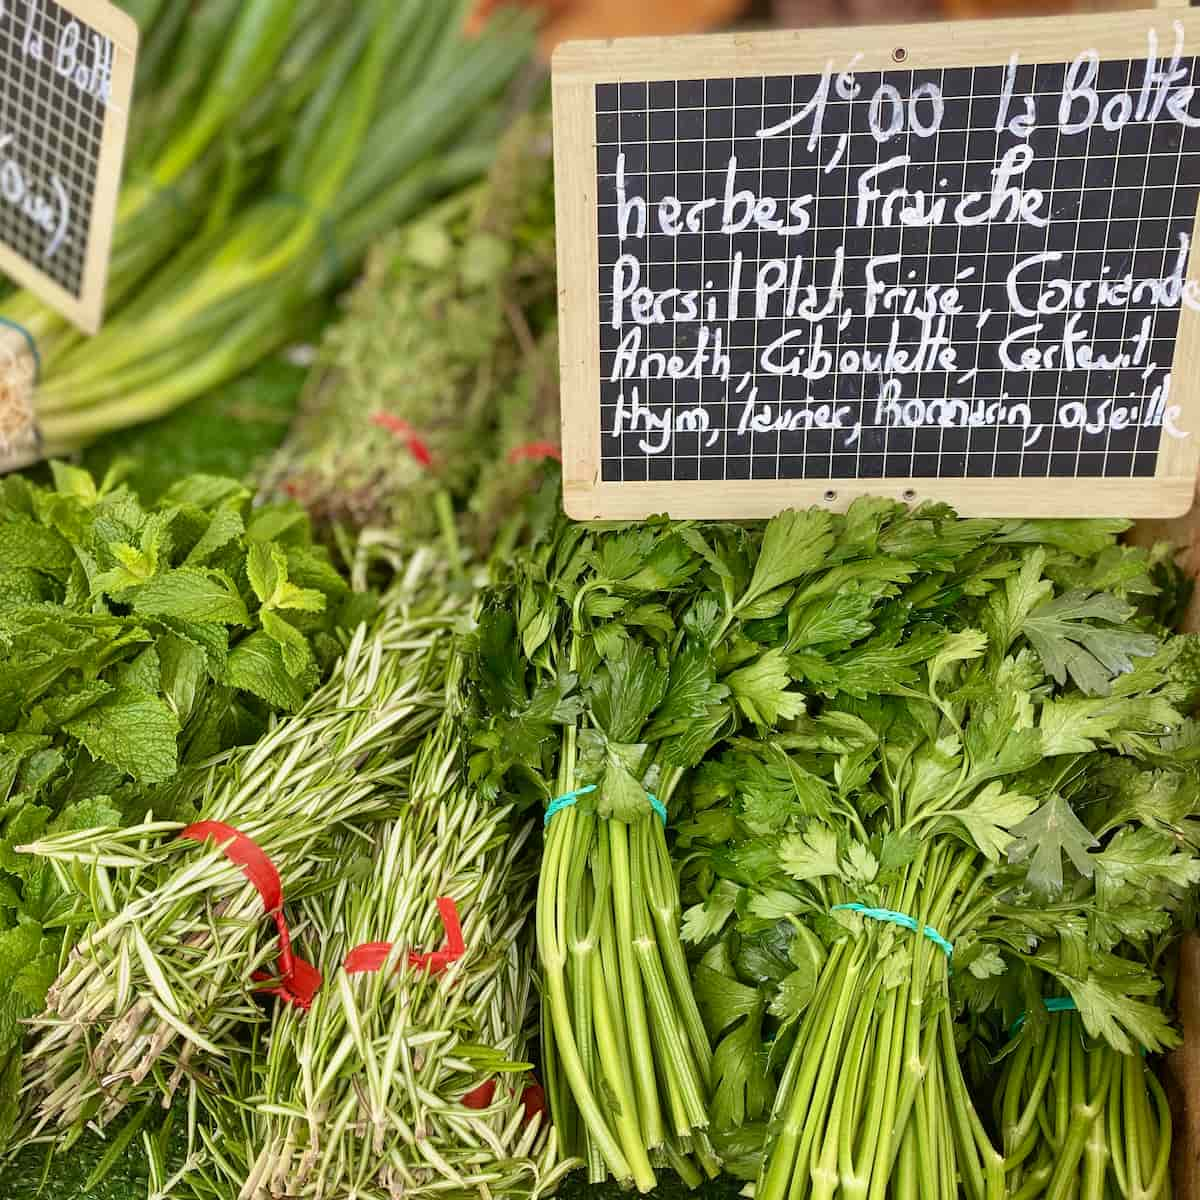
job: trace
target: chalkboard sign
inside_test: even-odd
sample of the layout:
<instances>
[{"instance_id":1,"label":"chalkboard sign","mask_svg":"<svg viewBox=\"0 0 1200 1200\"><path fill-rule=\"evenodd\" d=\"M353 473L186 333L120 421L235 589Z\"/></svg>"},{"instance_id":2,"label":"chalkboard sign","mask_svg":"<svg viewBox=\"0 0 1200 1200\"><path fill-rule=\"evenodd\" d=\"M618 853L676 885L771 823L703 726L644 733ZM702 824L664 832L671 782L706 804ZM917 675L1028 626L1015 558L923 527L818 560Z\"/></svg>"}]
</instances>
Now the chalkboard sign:
<instances>
[{"instance_id":1,"label":"chalkboard sign","mask_svg":"<svg viewBox=\"0 0 1200 1200\"><path fill-rule=\"evenodd\" d=\"M132 90L138 35L134 20L106 0L0 0L0 272L31 289L88 333L99 329Z\"/></svg>"},{"instance_id":2,"label":"chalkboard sign","mask_svg":"<svg viewBox=\"0 0 1200 1200\"><path fill-rule=\"evenodd\" d=\"M843 506L862 492L951 501L964 513L1155 516L1184 512L1193 498L1200 430L1200 260L1191 254L1200 197L1200 18L1152 12L1052 19L567 45L554 58L564 407L564 498L576 518L765 516L794 503Z\"/></svg>"}]
</instances>

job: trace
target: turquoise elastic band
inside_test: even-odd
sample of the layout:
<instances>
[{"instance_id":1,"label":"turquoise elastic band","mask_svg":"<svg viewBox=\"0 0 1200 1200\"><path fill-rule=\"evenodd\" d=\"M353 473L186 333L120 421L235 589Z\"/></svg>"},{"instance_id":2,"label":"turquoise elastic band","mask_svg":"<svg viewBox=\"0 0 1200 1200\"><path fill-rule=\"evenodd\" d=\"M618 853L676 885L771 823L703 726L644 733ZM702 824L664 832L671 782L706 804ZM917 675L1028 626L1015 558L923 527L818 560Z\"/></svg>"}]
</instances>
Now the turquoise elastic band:
<instances>
[{"instance_id":1,"label":"turquoise elastic band","mask_svg":"<svg viewBox=\"0 0 1200 1200\"><path fill-rule=\"evenodd\" d=\"M21 335L27 343L35 364L35 379L40 378L41 366L40 355L35 340L30 332L20 324L4 317L0 317L0 326L12 329Z\"/></svg>"},{"instance_id":2,"label":"turquoise elastic band","mask_svg":"<svg viewBox=\"0 0 1200 1200\"><path fill-rule=\"evenodd\" d=\"M574 806L580 797L587 795L597 790L597 785L588 785L557 798L548 805L544 818L544 825L548 826L553 816L564 809ZM668 813L666 808L653 793L646 792L652 808L659 815L665 828L668 823Z\"/></svg>"},{"instance_id":3,"label":"turquoise elastic band","mask_svg":"<svg viewBox=\"0 0 1200 1200\"><path fill-rule=\"evenodd\" d=\"M860 903L848 903L835 906L831 911L853 911L868 919L894 924L915 932L921 932L944 952L949 959L953 957L953 945L930 926L920 927L915 919L906 914L885 909L866 906Z\"/></svg>"},{"instance_id":4,"label":"turquoise elastic band","mask_svg":"<svg viewBox=\"0 0 1200 1200\"><path fill-rule=\"evenodd\" d=\"M1050 997L1043 1000L1044 1007L1048 1013L1057 1013L1073 1011L1077 1011L1077 1005L1071 997ZM1023 1012L1010 1027L1010 1036L1014 1035L1021 1029L1028 1015Z\"/></svg>"}]
</instances>

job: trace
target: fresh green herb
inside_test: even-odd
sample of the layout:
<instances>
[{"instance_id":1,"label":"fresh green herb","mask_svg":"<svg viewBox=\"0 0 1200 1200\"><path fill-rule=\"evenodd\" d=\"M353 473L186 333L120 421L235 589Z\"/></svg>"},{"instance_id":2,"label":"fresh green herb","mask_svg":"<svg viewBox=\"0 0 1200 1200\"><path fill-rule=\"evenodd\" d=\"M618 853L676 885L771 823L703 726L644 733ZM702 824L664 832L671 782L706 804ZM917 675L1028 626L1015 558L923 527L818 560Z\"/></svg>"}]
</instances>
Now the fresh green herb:
<instances>
[{"instance_id":1,"label":"fresh green herb","mask_svg":"<svg viewBox=\"0 0 1200 1200\"><path fill-rule=\"evenodd\" d=\"M398 816L335 866L331 886L300 906L326 982L307 1014L293 1008L276 1014L270 1038L222 1070L219 1085L204 1092L212 1123L201 1128L209 1170L191 1173L193 1191L214 1200L254 1188L253 1195L341 1195L361 1191L432 1199L447 1191L526 1200L549 1193L573 1164L560 1158L556 1133L540 1114L527 1121L523 1099L529 1080L528 1046L533 1008L532 882L527 844L533 825L506 805L485 800L463 785L459 714L451 709L416 754L397 795ZM438 899L454 901L466 955L437 972L409 960L448 945ZM345 957L358 946L383 944L380 969L350 971ZM245 1109L229 1103L228 1095L262 1097Z\"/></svg>"},{"instance_id":2,"label":"fresh green herb","mask_svg":"<svg viewBox=\"0 0 1200 1200\"><path fill-rule=\"evenodd\" d=\"M1043 1018L1034 1028L1022 1029L1015 1047L1005 1059L996 1099L997 1119L1003 1138L1008 1195L1028 1196L1103 1195L1107 1192L1148 1197L1168 1195L1173 1123L1168 1099L1151 1066L1138 1054L1123 1054L1088 1035L1076 1013L1066 1011Z\"/></svg>"},{"instance_id":3,"label":"fresh green herb","mask_svg":"<svg viewBox=\"0 0 1200 1200\"><path fill-rule=\"evenodd\" d=\"M93 1121L103 1127L130 1103L198 1086L190 1064L204 1054L236 1053L239 1030L264 1019L255 997L281 957L280 939L264 937L263 897L218 847L179 840L182 823L150 816L130 829L32 836L21 851L51 863L55 877L76 902L68 917L81 939L65 960L35 1027L36 1039L27 1058L34 1135ZM326 864L339 848L334 833L388 816L413 748L444 706L445 657L462 602L446 595L443 572L432 554L417 554L373 621L359 626L330 678L295 714L273 725L259 741L186 781L181 790L191 815L228 824L253 840L275 865L289 901L320 885ZM278 610L309 600L282 572L282 559L265 546L248 570L266 604Z\"/></svg>"},{"instance_id":4,"label":"fresh green herb","mask_svg":"<svg viewBox=\"0 0 1200 1200\"><path fill-rule=\"evenodd\" d=\"M733 737L688 780L676 851L684 869L685 935L699 947L692 977L720 1064L717 1117L727 1138L758 1124L766 1141L759 1155L742 1151L734 1167L757 1178L760 1200L846 1191L865 1195L998 1197L1006 1194L1006 1161L976 1111L961 1065L956 1013L1019 1015L1053 989L1071 995L1086 1033L1120 1053L1169 1048L1178 1038L1155 999L1162 982L1149 962L1200 874L1187 814L1198 781L1178 703L1185 694L1172 663L1186 648L1155 623L1157 558L1111 544L1113 529L952 521L943 509L904 514L881 502L861 502L828 524L817 555L805 552L818 516L787 515L767 527L756 575L770 547L787 544L799 569L766 571L762 588L779 588L759 620L744 627L742 655L752 662L783 655L779 686L793 680L820 696L772 737Z\"/></svg>"},{"instance_id":5,"label":"fresh green herb","mask_svg":"<svg viewBox=\"0 0 1200 1200\"><path fill-rule=\"evenodd\" d=\"M548 118L525 117L507 134L487 180L453 196L372 248L364 277L350 296L345 317L327 332L296 423L266 473L265 491L300 499L319 521L381 527L415 542L439 535L445 519L439 500L458 512L459 533L467 544L485 555L539 474L539 458L558 451L558 407L552 168Z\"/></svg>"},{"instance_id":6,"label":"fresh green herb","mask_svg":"<svg viewBox=\"0 0 1200 1200\"><path fill-rule=\"evenodd\" d=\"M274 712L295 710L315 687L336 646L335 633L347 612L348 587L310 537L307 518L293 506L251 509L249 492L232 480L198 475L178 482L153 504L145 504L112 473L100 482L77 468L54 463L54 485L44 488L12 476L0 486L0 765L4 800L0 815L0 957L9 964L0 987L0 1054L5 1064L0 1097L0 1137L8 1138L15 1110L20 1022L39 1011L56 970L67 902L49 867L15 851L18 845L80 830L138 822L151 807L163 811L175 804L171 788L185 770L240 742L254 741ZM264 554L296 583L294 593L263 598L256 594L246 566Z\"/></svg>"}]
</instances>

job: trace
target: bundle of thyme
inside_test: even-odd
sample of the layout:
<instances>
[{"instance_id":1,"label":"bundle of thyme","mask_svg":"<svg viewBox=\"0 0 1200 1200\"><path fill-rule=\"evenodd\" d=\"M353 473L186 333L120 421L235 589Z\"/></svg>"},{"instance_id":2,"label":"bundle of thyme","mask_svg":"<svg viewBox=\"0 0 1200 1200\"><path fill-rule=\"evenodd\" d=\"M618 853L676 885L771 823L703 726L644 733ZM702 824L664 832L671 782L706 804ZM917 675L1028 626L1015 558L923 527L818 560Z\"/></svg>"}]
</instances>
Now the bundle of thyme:
<instances>
[{"instance_id":1,"label":"bundle of thyme","mask_svg":"<svg viewBox=\"0 0 1200 1200\"><path fill-rule=\"evenodd\" d=\"M538 477L540 459L557 454L558 410L553 174L547 117L528 116L518 121L500 146L496 164L485 182L462 191L375 245L343 319L327 333L293 429L263 478L264 493L298 498L318 519L354 527L378 526L417 543L457 524L457 535L485 552Z\"/></svg>"}]
</instances>

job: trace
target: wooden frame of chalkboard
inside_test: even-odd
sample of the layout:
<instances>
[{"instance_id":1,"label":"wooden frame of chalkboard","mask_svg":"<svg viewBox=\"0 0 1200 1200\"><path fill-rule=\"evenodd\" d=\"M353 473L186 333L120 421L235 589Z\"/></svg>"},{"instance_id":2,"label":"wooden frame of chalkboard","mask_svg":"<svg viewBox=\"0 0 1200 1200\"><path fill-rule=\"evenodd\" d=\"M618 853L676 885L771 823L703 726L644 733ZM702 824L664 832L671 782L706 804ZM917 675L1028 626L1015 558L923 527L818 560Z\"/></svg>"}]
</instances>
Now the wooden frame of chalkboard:
<instances>
[{"instance_id":1,"label":"wooden frame of chalkboard","mask_svg":"<svg viewBox=\"0 0 1200 1200\"><path fill-rule=\"evenodd\" d=\"M86 192L90 203L78 224L84 229L85 245L75 247L69 288L54 274L0 240L0 271L36 294L86 333L96 333L101 326L113 232L116 218L140 31L131 16L107 0L52 0L54 6L83 27L56 45L45 29L47 0L37 0L36 8L23 8L17 16L33 14L39 19L13 34L7 54L41 57L28 70L38 76L33 128L6 131L33 144L45 129L61 144L56 147L56 161L68 176L63 191L74 196L77 184L87 175ZM9 104L19 109L25 100L23 73L13 70L13 80L0 79L0 87L10 87ZM97 109L97 95L103 93L103 121L97 150L91 131L81 129L82 122ZM26 180L20 180L21 200L12 192L10 203L43 204ZM44 80L52 76L62 81L63 104L57 112ZM98 52L92 33L111 43L111 60ZM0 170L23 171L29 165L14 158L11 166L0 165ZM71 87L79 87L78 95L68 95ZM0 178L0 195L5 187L6 178ZM16 6L8 0L10 14Z\"/></svg>"},{"instance_id":2,"label":"wooden frame of chalkboard","mask_svg":"<svg viewBox=\"0 0 1200 1200\"><path fill-rule=\"evenodd\" d=\"M1124 101L1115 102L1110 116L1136 124L1132 110L1141 104L1139 92L1151 37L1159 49L1155 67L1166 74L1177 37L1190 49L1200 52L1200 18L1184 10L1155 10L1037 19L726 35L686 38L567 43L557 50L553 64L559 262L564 501L567 512L577 519L637 519L664 512L676 518L756 518L769 516L786 507L816 503L840 509L862 494L890 495L907 502L946 501L965 514L986 516L1168 516L1186 511L1192 502L1200 457L1200 284L1192 281L1196 260L1191 254L1178 282L1188 281L1187 302L1176 303L1177 327L1168 330L1174 353L1161 365L1167 369L1170 437L1159 427L1151 452L1140 431L1128 449L1129 413L1147 429L1164 421L1159 392L1115 405L1124 418L1113 417L1115 398L1108 398L1103 467L1081 472L1080 465L1088 453L1086 438L1096 411L1081 400L1071 412L1080 434L1061 454L1053 446L1060 419L1061 395L1042 398L1059 405L1049 427L1051 450L1036 460L1033 473L1020 473L1034 454L1023 446L1009 452L992 443L993 464L1005 457L1004 470L988 473L985 453L972 454L973 429L966 430L967 446L958 456L942 455L931 469L899 473L890 467L909 451L906 442L898 456L883 452L884 469L876 464L864 475L842 463L825 473L820 463L808 477L782 477L779 468L760 478L752 453L735 471L729 469L733 459L727 442L723 447L724 463L705 462L703 444L697 453L698 438L710 429L698 403L681 415L669 400L663 413L674 414L663 421L680 446L685 438L692 439L686 453L671 451L672 463L638 459L648 442L662 439L648 416L639 429L644 438L627 460L618 439L631 437L630 404L623 392L618 407L623 423L607 427L612 397L602 400L602 391L615 377L613 338L602 344L602 329L616 313L616 283L611 262L602 258L601 210L613 197L600 197L601 181L612 192L613 168L602 126L608 121L616 131L609 140L621 146L654 145L654 135L647 123L662 117L662 127L677 152L683 144L683 81L699 86L701 123L695 136L703 140L712 124L714 87L719 90L717 107L732 107L735 119L738 109L734 88L761 79L764 90L774 80L793 80L792 114L807 108L806 124L796 126L807 134L813 130L813 99L823 77L831 104L841 94L843 72L852 71L858 83L888 81L897 71L908 72L914 91L927 71L970 72L972 90L978 68L994 68L990 79L1002 78L1001 92L1008 91L1007 120L1021 120L1024 71L1038 72L1045 65L1057 65L1060 90L1064 88L1064 75L1079 56L1092 51L1101 69L1112 62L1129 65L1129 114ZM622 298L631 310L640 305L647 340L641 343L643 371L652 358L655 371L662 371L674 349L678 380L687 374L687 362L695 363L696 347L681 352L677 341L652 341L655 306L665 304L662 291L647 288L645 297L636 295L632 286ZM816 395L799 399L788 411L792 424L785 429L783 406L776 404L777 426L769 430L766 409L763 422L751 428L765 434L778 462L783 461L782 438L799 433L809 437L823 415ZM930 120L912 111L912 96L886 94L880 105L882 123ZM664 229L659 195L648 190L644 196L650 228ZM823 414L838 436L837 391L841 374L837 368L830 375L835 394ZM1183 86L1200 82L1200 69L1188 55L1189 76L1166 90L1160 108ZM1200 99L1188 96L1175 101L1190 122L1193 109L1200 124ZM686 204L677 209L671 204L665 216L675 232L683 228ZM639 162L628 168L630 180L640 173L643 181L653 177L653 163ZM1193 242L1200 233L1200 222L1194 209L1188 209L1187 228ZM1120 224L1127 231L1136 229L1150 226L1150 220L1119 224L1110 208L1107 228ZM1153 293L1153 303L1164 313L1172 312L1166 291ZM711 281L701 280L690 316L705 303L704 286ZM966 406L964 424L972 425L974 410L990 416L994 408L985 404L978 411ZM1136 347L1126 358L1111 360L1126 369L1139 362ZM742 405L731 396L736 386L727 376L725 405ZM1196 156L1183 154L1183 134L1178 134L1179 162L1191 164ZM641 212L625 206L624 217L635 228ZM654 95L667 89L663 115L656 111ZM1084 208L1092 202L1083 178L1078 185ZM814 91L796 92L795 82L807 78ZM829 446L828 428L821 430L820 454ZM996 141L997 162L1002 149L1020 138ZM1027 422L1018 432L1026 442L1034 436ZM1095 86L1102 101L1106 97L1103 73ZM1015 53L1020 57L1011 78L1005 74ZM606 459L606 438L617 447L613 458ZM1106 303L1116 305L1121 294L1111 288ZM948 436L940 428L937 437L939 455ZM754 101L766 105L770 94L754 92ZM608 216L604 235L613 238L612 217ZM1112 155L1113 164L1129 157L1123 151ZM855 466L865 462L860 440ZM681 319L677 311L666 318L668 326ZM740 211L753 214L755 197ZM733 430L732 418L726 415L724 433ZM1133 281L1134 294L1150 282ZM1179 223L1178 197L1174 197L1176 227ZM1088 370L1105 361L1092 356ZM731 133L726 121L717 139ZM722 195L715 185L704 196ZM711 342L708 349L710 363L716 361ZM706 174L712 174L710 163L700 163ZM843 212L843 224L849 226L848 207ZM785 211L781 205L770 213L776 217ZM1143 186L1145 196L1160 189ZM868 393L860 392L864 412ZM819 229L819 218L814 216L811 228ZM787 101L786 86L777 100ZM709 235L701 220L701 238ZM1148 165L1145 179L1154 183ZM633 416L638 417L636 400L632 403ZM628 87L631 104L623 104ZM1041 76L1034 74L1034 93ZM1196 170L1189 164L1189 183ZM1144 146L1148 163L1152 148ZM753 350L761 349L756 335ZM1022 412L1012 419L1027 420ZM911 462L919 462L914 448ZM626 182L624 159L621 180ZM1095 127L1104 123L1097 114ZM1096 273L1110 274L1107 266Z\"/></svg>"}]
</instances>

